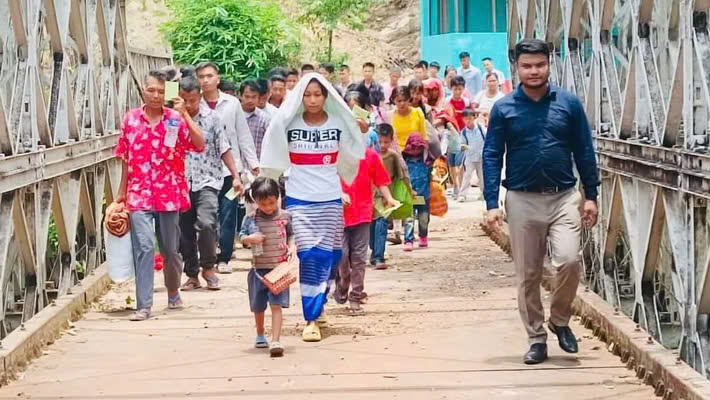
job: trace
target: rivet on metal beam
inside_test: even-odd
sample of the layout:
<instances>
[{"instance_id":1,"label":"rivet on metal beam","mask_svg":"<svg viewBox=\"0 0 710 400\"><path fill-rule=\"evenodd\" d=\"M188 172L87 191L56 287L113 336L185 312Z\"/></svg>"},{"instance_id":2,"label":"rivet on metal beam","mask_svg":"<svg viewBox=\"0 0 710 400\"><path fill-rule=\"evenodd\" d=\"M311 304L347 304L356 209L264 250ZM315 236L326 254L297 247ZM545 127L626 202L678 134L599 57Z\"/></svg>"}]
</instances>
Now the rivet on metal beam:
<instances>
[{"instance_id":1,"label":"rivet on metal beam","mask_svg":"<svg viewBox=\"0 0 710 400\"><path fill-rule=\"evenodd\" d=\"M664 396L666 392L664 383L662 381L658 381L655 388L655 395L659 397Z\"/></svg>"},{"instance_id":2,"label":"rivet on metal beam","mask_svg":"<svg viewBox=\"0 0 710 400\"><path fill-rule=\"evenodd\" d=\"M52 300L51 302L51 306L54 306L52 307L56 306L56 300Z\"/></svg>"},{"instance_id":3,"label":"rivet on metal beam","mask_svg":"<svg viewBox=\"0 0 710 400\"><path fill-rule=\"evenodd\" d=\"M26 331L25 325L24 323L21 323L20 330L24 331L25 329Z\"/></svg>"},{"instance_id":4,"label":"rivet on metal beam","mask_svg":"<svg viewBox=\"0 0 710 400\"><path fill-rule=\"evenodd\" d=\"M647 344L653 344L654 342L654 338L651 336L649 336L647 340Z\"/></svg>"},{"instance_id":5,"label":"rivet on metal beam","mask_svg":"<svg viewBox=\"0 0 710 400\"><path fill-rule=\"evenodd\" d=\"M619 308L617 307L615 307L614 311L614 315L619 315Z\"/></svg>"},{"instance_id":6,"label":"rivet on metal beam","mask_svg":"<svg viewBox=\"0 0 710 400\"><path fill-rule=\"evenodd\" d=\"M640 332L641 331L639 323L638 325L637 323L634 330L637 332Z\"/></svg>"}]
</instances>

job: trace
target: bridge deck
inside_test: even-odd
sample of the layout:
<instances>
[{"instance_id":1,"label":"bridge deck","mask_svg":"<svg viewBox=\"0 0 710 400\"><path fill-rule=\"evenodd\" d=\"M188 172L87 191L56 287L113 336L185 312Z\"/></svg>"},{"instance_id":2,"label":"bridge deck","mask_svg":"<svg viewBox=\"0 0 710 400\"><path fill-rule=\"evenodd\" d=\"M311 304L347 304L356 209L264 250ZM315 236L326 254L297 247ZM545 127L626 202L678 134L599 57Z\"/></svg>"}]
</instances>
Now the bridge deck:
<instances>
[{"instance_id":1,"label":"bridge deck","mask_svg":"<svg viewBox=\"0 0 710 400\"><path fill-rule=\"evenodd\" d=\"M299 337L301 320L296 289L292 293L292 306L285 314L285 358L271 360L265 351L252 349L253 321L247 304L245 261L234 262L240 271L222 278L224 290L217 292L196 291L183 294L188 308L177 312L167 311L164 290L156 292L156 319L141 323L126 322L125 297L132 294L132 287L114 288L99 304L33 363L19 380L0 390L0 399L170 399L267 398L290 399L329 399L338 394L348 399L442 399L501 398L554 399L565 398L592 399L623 398L628 400L653 398L652 388L643 385L591 333L575 322L573 328L582 341L578 356L563 354L551 337L549 362L536 367L526 367L519 361L527 346L516 308L513 269L506 257L473 225L473 216L481 212L469 203L464 208L455 203L447 219L433 219L432 248L405 255L399 246L389 248L396 267L387 271L367 270L367 289L371 298L364 317L349 317L343 306L329 305L329 318L333 328L325 330L326 338L318 344L303 343Z\"/></svg>"}]
</instances>

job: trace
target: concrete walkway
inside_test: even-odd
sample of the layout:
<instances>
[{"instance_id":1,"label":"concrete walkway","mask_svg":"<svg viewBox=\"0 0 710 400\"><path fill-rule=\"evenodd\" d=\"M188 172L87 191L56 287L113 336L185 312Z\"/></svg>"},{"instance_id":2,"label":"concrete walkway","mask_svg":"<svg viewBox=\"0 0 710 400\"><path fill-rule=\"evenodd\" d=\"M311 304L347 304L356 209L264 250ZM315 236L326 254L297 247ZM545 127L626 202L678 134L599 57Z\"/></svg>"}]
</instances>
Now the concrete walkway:
<instances>
[{"instance_id":1,"label":"concrete walkway","mask_svg":"<svg viewBox=\"0 0 710 400\"><path fill-rule=\"evenodd\" d=\"M473 216L480 213L480 204L453 204L448 218L434 219L430 236L431 249L404 254L399 246L389 247L392 268L386 271L367 270L366 289L370 297L365 316L349 317L344 307L329 303L328 316L333 327L325 330L326 339L319 343L305 343L300 340L301 319L297 288L292 287L291 308L285 312L285 357L271 360L267 351L254 349L253 319L249 311L246 290L246 261L235 261L235 274L221 276L224 290L216 292L199 291L183 293L188 308L180 312L167 311L164 289L156 290L156 318L142 323L127 322L126 297L135 297L130 286L117 287L29 366L21 378L0 390L0 399L334 399L565 399L653 399L652 388L643 385L585 329L575 322L572 327L581 340L578 356L564 354L550 337L550 361L532 368L520 363L528 344L517 314L511 262L473 226Z\"/></svg>"}]
</instances>

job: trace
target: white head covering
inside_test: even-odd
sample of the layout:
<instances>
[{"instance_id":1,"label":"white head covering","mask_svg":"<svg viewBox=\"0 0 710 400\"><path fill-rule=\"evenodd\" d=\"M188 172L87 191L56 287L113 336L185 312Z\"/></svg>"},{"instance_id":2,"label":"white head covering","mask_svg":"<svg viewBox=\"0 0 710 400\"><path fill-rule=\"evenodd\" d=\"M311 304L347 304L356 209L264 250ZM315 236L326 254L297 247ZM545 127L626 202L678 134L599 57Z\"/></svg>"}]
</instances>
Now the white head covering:
<instances>
[{"instance_id":1,"label":"white head covering","mask_svg":"<svg viewBox=\"0 0 710 400\"><path fill-rule=\"evenodd\" d=\"M272 118L263 140L261 158L261 175L277 178L291 166L289 154L286 130L296 116L303 113L304 109L302 100L307 86L314 79L321 83L329 91L323 108L330 118L341 118L346 128L339 139L339 150L337 162L337 169L340 176L346 183L351 184L358 172L359 161L364 158L365 146L362 133L351 110L331 83L318 73L308 73L302 77L298 83L285 99L278 111Z\"/></svg>"}]
</instances>

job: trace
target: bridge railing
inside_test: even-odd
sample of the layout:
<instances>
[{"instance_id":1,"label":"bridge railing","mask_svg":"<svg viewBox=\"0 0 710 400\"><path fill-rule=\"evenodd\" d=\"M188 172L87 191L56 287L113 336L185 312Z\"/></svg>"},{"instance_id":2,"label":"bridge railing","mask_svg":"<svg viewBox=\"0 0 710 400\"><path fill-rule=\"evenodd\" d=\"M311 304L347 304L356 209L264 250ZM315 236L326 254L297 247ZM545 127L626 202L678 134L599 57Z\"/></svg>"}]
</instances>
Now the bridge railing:
<instances>
[{"instance_id":1,"label":"bridge railing","mask_svg":"<svg viewBox=\"0 0 710 400\"><path fill-rule=\"evenodd\" d=\"M153 55L127 46L124 8L114 0L4 0L0 5L0 339L45 307L57 296L69 293L78 280L95 269L104 261L102 222L103 210L117 192L120 176L118 164L112 155L123 112L140 104L140 83L148 68L169 65L172 61L169 55Z\"/></svg>"},{"instance_id":2,"label":"bridge railing","mask_svg":"<svg viewBox=\"0 0 710 400\"><path fill-rule=\"evenodd\" d=\"M509 5L509 42L511 53L519 38L540 38L553 45L550 79L576 93L583 101L594 131L602 182L600 190L600 222L596 229L584 234L585 283L613 305L628 315L668 348L679 349L680 356L706 377L710 366L710 216L707 203L710 198L710 38L708 28L709 0L576 0L520 1L510 0Z\"/></svg>"}]
</instances>

